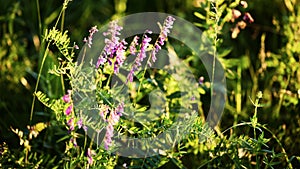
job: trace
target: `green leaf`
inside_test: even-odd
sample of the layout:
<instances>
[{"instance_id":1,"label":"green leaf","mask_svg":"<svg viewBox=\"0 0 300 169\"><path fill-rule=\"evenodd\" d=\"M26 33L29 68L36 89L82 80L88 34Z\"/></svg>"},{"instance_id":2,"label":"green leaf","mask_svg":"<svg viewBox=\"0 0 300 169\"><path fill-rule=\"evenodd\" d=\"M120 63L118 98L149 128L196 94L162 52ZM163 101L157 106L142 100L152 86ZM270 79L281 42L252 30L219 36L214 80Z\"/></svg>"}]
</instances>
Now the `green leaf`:
<instances>
[{"instance_id":1,"label":"green leaf","mask_svg":"<svg viewBox=\"0 0 300 169\"><path fill-rule=\"evenodd\" d=\"M198 12L194 12L194 15L200 19L206 20L205 19L207 18L205 16Z\"/></svg>"},{"instance_id":2,"label":"green leaf","mask_svg":"<svg viewBox=\"0 0 300 169\"><path fill-rule=\"evenodd\" d=\"M220 58L227 56L232 50L232 48L223 48L219 50L217 51L219 51L217 57L218 55L218 58L222 57Z\"/></svg>"}]
</instances>

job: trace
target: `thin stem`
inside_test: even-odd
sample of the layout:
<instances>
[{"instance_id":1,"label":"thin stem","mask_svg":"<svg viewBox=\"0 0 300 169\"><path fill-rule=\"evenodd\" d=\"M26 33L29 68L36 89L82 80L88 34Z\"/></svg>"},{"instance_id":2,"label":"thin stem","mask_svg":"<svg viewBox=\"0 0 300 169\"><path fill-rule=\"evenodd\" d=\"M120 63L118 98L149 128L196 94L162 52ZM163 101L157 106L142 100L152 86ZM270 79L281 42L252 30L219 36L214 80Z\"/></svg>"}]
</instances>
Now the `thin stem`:
<instances>
[{"instance_id":1,"label":"thin stem","mask_svg":"<svg viewBox=\"0 0 300 169\"><path fill-rule=\"evenodd\" d=\"M37 81L35 87L33 98L31 107L30 120L30 124L31 126L32 119L34 108L36 98L36 94L38 87L38 86L40 79L42 71L42 69L44 65L45 59L46 61L46 56L48 55L50 43L48 43L42 60L40 69L38 74Z\"/></svg>"},{"instance_id":2,"label":"thin stem","mask_svg":"<svg viewBox=\"0 0 300 169\"><path fill-rule=\"evenodd\" d=\"M282 104L283 104L284 99L286 92L286 90L290 81L290 79L291 75L289 74L287 78L285 86L283 87L283 91L282 95L280 92L280 98L279 103L276 108L275 111L275 116L278 117L279 117L280 112Z\"/></svg>"},{"instance_id":3,"label":"thin stem","mask_svg":"<svg viewBox=\"0 0 300 169\"><path fill-rule=\"evenodd\" d=\"M214 91L214 85L215 71L216 63L217 49L218 33L218 26L219 22L218 9L217 11L218 6L214 6L214 5L211 1L211 4L213 8L215 11L215 23L214 32L215 30L214 39L214 46L213 50L214 48L213 55L213 66L212 71L211 88L211 98L213 97Z\"/></svg>"},{"instance_id":4,"label":"thin stem","mask_svg":"<svg viewBox=\"0 0 300 169\"><path fill-rule=\"evenodd\" d=\"M37 81L35 87L32 103L31 107L30 118L30 126L32 122L33 113L35 104L36 97L35 93L36 94L40 80L42 72L46 58L48 54L49 50L50 43L48 41L46 48L46 50L43 56L40 69L38 74ZM60 13L54 26L54 28L55 30L61 17L63 12L66 8L67 7L67 3L64 2L64 4L61 11L60 12ZM38 2L38 0L37 0L37 4Z\"/></svg>"},{"instance_id":5,"label":"thin stem","mask_svg":"<svg viewBox=\"0 0 300 169\"><path fill-rule=\"evenodd\" d=\"M272 131L263 125L259 124L258 123L259 127L260 127L264 129L269 132L279 145L281 149L284 154L286 160L288 164L288 168L291 168L292 169L293 167L291 163L288 158L287 154L283 146L280 141Z\"/></svg>"},{"instance_id":6,"label":"thin stem","mask_svg":"<svg viewBox=\"0 0 300 169\"><path fill-rule=\"evenodd\" d=\"M38 20L39 34L40 35L41 35L42 27L41 20L40 9L39 0L36 0L37 10Z\"/></svg>"},{"instance_id":7,"label":"thin stem","mask_svg":"<svg viewBox=\"0 0 300 169\"><path fill-rule=\"evenodd\" d=\"M241 82L242 76L241 78L242 74L242 68L239 64L237 67L237 80L236 93L235 97L236 105L236 113L234 115L234 123L232 124L236 125L238 120L236 119L238 119L238 115L241 114L242 106L241 107L242 103L241 104L242 97L241 99L242 95L241 93L242 91L242 87Z\"/></svg>"}]
</instances>

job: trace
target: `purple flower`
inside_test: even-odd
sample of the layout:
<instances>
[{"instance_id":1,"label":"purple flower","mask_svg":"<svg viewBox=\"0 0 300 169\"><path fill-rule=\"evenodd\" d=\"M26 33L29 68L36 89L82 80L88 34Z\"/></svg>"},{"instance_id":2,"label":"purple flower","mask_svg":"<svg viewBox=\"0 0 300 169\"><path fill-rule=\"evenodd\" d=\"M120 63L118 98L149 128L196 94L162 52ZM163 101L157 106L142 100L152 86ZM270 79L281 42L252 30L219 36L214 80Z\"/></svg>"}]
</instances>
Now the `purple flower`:
<instances>
[{"instance_id":1,"label":"purple flower","mask_svg":"<svg viewBox=\"0 0 300 169\"><path fill-rule=\"evenodd\" d=\"M122 114L124 111L124 102L121 102L117 107L115 110L115 112L117 115L122 116Z\"/></svg>"},{"instance_id":2,"label":"purple flower","mask_svg":"<svg viewBox=\"0 0 300 169\"><path fill-rule=\"evenodd\" d=\"M195 101L195 96L192 96L191 99L193 101Z\"/></svg>"},{"instance_id":3,"label":"purple flower","mask_svg":"<svg viewBox=\"0 0 300 169\"><path fill-rule=\"evenodd\" d=\"M67 125L69 126L69 131L73 131L74 129L74 118L73 117L67 121Z\"/></svg>"},{"instance_id":4,"label":"purple flower","mask_svg":"<svg viewBox=\"0 0 300 169\"><path fill-rule=\"evenodd\" d=\"M109 123L113 125L117 124L120 118L120 115L117 114L116 111L113 111L110 116Z\"/></svg>"},{"instance_id":5,"label":"purple flower","mask_svg":"<svg viewBox=\"0 0 300 169\"><path fill-rule=\"evenodd\" d=\"M165 40L166 42L167 36L170 32L170 29L174 28L173 27L173 23L174 25L175 18L171 16L168 16L165 20L159 36L158 39L154 45L154 48L151 53L151 57L151 61L148 62L148 65L152 66L150 65L152 64L151 62L152 60L153 64L156 60L156 55L161 48L162 45L164 45Z\"/></svg>"},{"instance_id":6,"label":"purple flower","mask_svg":"<svg viewBox=\"0 0 300 169\"><path fill-rule=\"evenodd\" d=\"M123 63L125 59L125 52L126 46L124 46L128 43L124 40L122 40L118 45L117 49L116 50L116 60L114 64L114 73L119 73L119 68Z\"/></svg>"},{"instance_id":7,"label":"purple flower","mask_svg":"<svg viewBox=\"0 0 300 169\"><path fill-rule=\"evenodd\" d=\"M72 142L75 147L77 146L77 142L75 137L72 137L70 140L71 144Z\"/></svg>"},{"instance_id":8,"label":"purple flower","mask_svg":"<svg viewBox=\"0 0 300 169\"><path fill-rule=\"evenodd\" d=\"M135 70L132 68L129 73L126 80L126 85L128 82L128 81L132 82L133 81L133 77L134 73Z\"/></svg>"},{"instance_id":9,"label":"purple flower","mask_svg":"<svg viewBox=\"0 0 300 169\"><path fill-rule=\"evenodd\" d=\"M233 9L232 10L232 15L231 22L232 22L236 21L234 20L240 17L241 16L241 12L239 10Z\"/></svg>"},{"instance_id":10,"label":"purple flower","mask_svg":"<svg viewBox=\"0 0 300 169\"><path fill-rule=\"evenodd\" d=\"M204 79L204 77L202 76L200 77L199 78L199 84L202 85L203 85Z\"/></svg>"},{"instance_id":11,"label":"purple flower","mask_svg":"<svg viewBox=\"0 0 300 169\"><path fill-rule=\"evenodd\" d=\"M112 143L112 139L114 130L114 128L113 126L117 124L119 121L120 117L124 111L124 104L122 101L115 109L114 111L111 111L110 115L107 121L108 123L107 127L106 128L106 133L104 139L104 147L107 151L108 150Z\"/></svg>"},{"instance_id":12,"label":"purple flower","mask_svg":"<svg viewBox=\"0 0 300 169\"><path fill-rule=\"evenodd\" d=\"M91 48L93 37L94 33L98 32L97 26L92 27L89 31L89 33L90 33L87 39L86 36L83 41L83 42L87 43L89 48Z\"/></svg>"},{"instance_id":13,"label":"purple flower","mask_svg":"<svg viewBox=\"0 0 300 169\"><path fill-rule=\"evenodd\" d=\"M78 45L74 45L74 48L78 50L79 49Z\"/></svg>"},{"instance_id":14,"label":"purple flower","mask_svg":"<svg viewBox=\"0 0 300 169\"><path fill-rule=\"evenodd\" d=\"M247 2L245 1L241 1L240 4L243 8L247 8L248 6Z\"/></svg>"},{"instance_id":15,"label":"purple flower","mask_svg":"<svg viewBox=\"0 0 300 169\"><path fill-rule=\"evenodd\" d=\"M244 16L243 15L243 20L249 23L255 22L254 21L254 20L251 15L250 13L246 12Z\"/></svg>"},{"instance_id":16,"label":"purple flower","mask_svg":"<svg viewBox=\"0 0 300 169\"><path fill-rule=\"evenodd\" d=\"M71 114L73 107L72 103L71 105L69 105L65 112L65 115L69 116Z\"/></svg>"},{"instance_id":17,"label":"purple flower","mask_svg":"<svg viewBox=\"0 0 300 169\"><path fill-rule=\"evenodd\" d=\"M105 45L103 51L98 58L97 65L96 63L96 67L97 69L100 65L104 65L107 61L111 62L110 61L108 58L108 57L113 58L116 54L118 61L122 61L117 63L117 65L114 65L115 71L116 72L118 72L119 65L124 62L123 61L125 56L126 43L127 44L124 40L120 42L119 41L120 38L118 37L121 33L119 32L124 28L117 24L117 21L113 21L111 22L110 22L108 31L103 33L104 36L106 37L110 35L110 38L105 38Z\"/></svg>"},{"instance_id":18,"label":"purple flower","mask_svg":"<svg viewBox=\"0 0 300 169\"><path fill-rule=\"evenodd\" d=\"M140 66L142 61L143 61L146 56L146 49L148 48L149 44L149 43L151 40L150 36L149 38L146 34L144 34L141 45L140 51L138 55L137 54L136 65L139 66ZM147 32L150 34L153 32Z\"/></svg>"},{"instance_id":19,"label":"purple flower","mask_svg":"<svg viewBox=\"0 0 300 169\"><path fill-rule=\"evenodd\" d=\"M70 101L70 96L67 94L62 97L64 98L62 98L65 103L69 103Z\"/></svg>"},{"instance_id":20,"label":"purple flower","mask_svg":"<svg viewBox=\"0 0 300 169\"><path fill-rule=\"evenodd\" d=\"M107 59L102 57L99 57L96 64L96 68L99 68L100 65L104 65L105 62L106 64Z\"/></svg>"},{"instance_id":21,"label":"purple flower","mask_svg":"<svg viewBox=\"0 0 300 169\"><path fill-rule=\"evenodd\" d=\"M78 129L80 129L82 127L83 123L82 118L81 118L77 121Z\"/></svg>"},{"instance_id":22,"label":"purple flower","mask_svg":"<svg viewBox=\"0 0 300 169\"><path fill-rule=\"evenodd\" d=\"M86 153L88 160L88 164L91 165L93 164L93 160L92 156L94 155L94 152L89 148L88 147L87 154Z\"/></svg>"},{"instance_id":23,"label":"purple flower","mask_svg":"<svg viewBox=\"0 0 300 169\"><path fill-rule=\"evenodd\" d=\"M71 100L71 90L66 91L69 93L65 95L62 97L62 99L65 103L69 103Z\"/></svg>"},{"instance_id":24,"label":"purple flower","mask_svg":"<svg viewBox=\"0 0 300 169\"><path fill-rule=\"evenodd\" d=\"M100 109L99 115L101 116L104 121L108 121L106 119L106 115L107 115L109 111L109 107L107 105L103 105Z\"/></svg>"},{"instance_id":25,"label":"purple flower","mask_svg":"<svg viewBox=\"0 0 300 169\"><path fill-rule=\"evenodd\" d=\"M84 125L83 128L83 129L86 133L88 129L87 126Z\"/></svg>"},{"instance_id":26,"label":"purple flower","mask_svg":"<svg viewBox=\"0 0 300 169\"><path fill-rule=\"evenodd\" d=\"M138 70L138 67L142 66L141 65L141 64L146 57L146 50L148 47L151 40L151 38L147 36L147 33L151 34L153 32L146 30L143 36L142 43L141 42L140 52L139 52L127 77L126 84L129 80L131 82L133 81L133 77L134 71Z\"/></svg>"},{"instance_id":27,"label":"purple flower","mask_svg":"<svg viewBox=\"0 0 300 169\"><path fill-rule=\"evenodd\" d=\"M112 141L113 133L114 129L112 124L109 124L106 128L106 133L104 139L104 147L107 151L108 150L112 143Z\"/></svg>"},{"instance_id":28,"label":"purple flower","mask_svg":"<svg viewBox=\"0 0 300 169\"><path fill-rule=\"evenodd\" d=\"M129 48L130 52L131 55L135 55L137 50L136 47L138 44L139 37L137 36L135 36Z\"/></svg>"},{"instance_id":29,"label":"purple flower","mask_svg":"<svg viewBox=\"0 0 300 169\"><path fill-rule=\"evenodd\" d=\"M77 122L78 128L78 129L83 128L84 131L87 132L87 126L83 125L83 121L81 117Z\"/></svg>"}]
</instances>

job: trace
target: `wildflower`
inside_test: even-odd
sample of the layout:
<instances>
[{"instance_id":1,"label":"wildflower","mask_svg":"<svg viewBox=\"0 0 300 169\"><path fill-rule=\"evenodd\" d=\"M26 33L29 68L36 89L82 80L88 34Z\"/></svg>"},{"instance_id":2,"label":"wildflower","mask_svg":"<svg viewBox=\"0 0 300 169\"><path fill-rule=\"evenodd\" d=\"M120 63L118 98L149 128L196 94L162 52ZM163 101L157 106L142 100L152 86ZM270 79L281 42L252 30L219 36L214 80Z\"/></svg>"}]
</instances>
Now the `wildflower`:
<instances>
[{"instance_id":1,"label":"wildflower","mask_svg":"<svg viewBox=\"0 0 300 169\"><path fill-rule=\"evenodd\" d=\"M126 46L124 46L128 43L124 40L122 40L118 45L116 51L116 60L114 64L114 71L115 73L119 73L119 68L123 63L125 59L125 52Z\"/></svg>"},{"instance_id":2,"label":"wildflower","mask_svg":"<svg viewBox=\"0 0 300 169\"><path fill-rule=\"evenodd\" d=\"M117 107L115 110L115 113L120 116L122 116L122 112L124 112L124 102L121 102Z\"/></svg>"},{"instance_id":3,"label":"wildflower","mask_svg":"<svg viewBox=\"0 0 300 169\"><path fill-rule=\"evenodd\" d=\"M243 17L243 20L249 23L255 22L254 21L254 20L251 15L250 13L246 12Z\"/></svg>"},{"instance_id":4,"label":"wildflower","mask_svg":"<svg viewBox=\"0 0 300 169\"><path fill-rule=\"evenodd\" d=\"M77 122L78 129L79 129L83 126L83 122L81 117Z\"/></svg>"},{"instance_id":5,"label":"wildflower","mask_svg":"<svg viewBox=\"0 0 300 169\"><path fill-rule=\"evenodd\" d=\"M135 55L137 50L136 47L138 44L139 37L137 36L135 36L131 43L130 48L129 46L130 53L131 55Z\"/></svg>"},{"instance_id":6,"label":"wildflower","mask_svg":"<svg viewBox=\"0 0 300 169\"><path fill-rule=\"evenodd\" d=\"M83 129L86 133L87 131L87 126L83 125L83 121L81 117L77 122L78 129L84 128Z\"/></svg>"},{"instance_id":7,"label":"wildflower","mask_svg":"<svg viewBox=\"0 0 300 169\"><path fill-rule=\"evenodd\" d=\"M126 84L128 81L132 82L133 80L133 75L135 70L133 69L135 68L132 68L129 73L127 77Z\"/></svg>"},{"instance_id":8,"label":"wildflower","mask_svg":"<svg viewBox=\"0 0 300 169\"><path fill-rule=\"evenodd\" d=\"M106 128L106 133L104 139L104 147L107 151L108 150L112 143L112 141L113 133L114 129L112 124L109 124Z\"/></svg>"},{"instance_id":9,"label":"wildflower","mask_svg":"<svg viewBox=\"0 0 300 169\"><path fill-rule=\"evenodd\" d=\"M147 36L147 33L152 34L152 32L148 30L146 30L143 36L143 38L141 44L140 51L137 56L133 65L127 77L126 84L129 80L131 82L133 81L133 77L134 71L138 70L138 67L142 65L141 64L146 57L146 49L147 49L149 45L151 40L152 40L151 38Z\"/></svg>"},{"instance_id":10,"label":"wildflower","mask_svg":"<svg viewBox=\"0 0 300 169\"><path fill-rule=\"evenodd\" d=\"M106 105L102 105L100 108L100 113L99 114L105 122L106 120L107 122L106 118L106 114L107 115L109 111L109 107Z\"/></svg>"},{"instance_id":11,"label":"wildflower","mask_svg":"<svg viewBox=\"0 0 300 169\"><path fill-rule=\"evenodd\" d=\"M247 8L248 6L248 5L246 1L241 1L240 3L243 8Z\"/></svg>"},{"instance_id":12,"label":"wildflower","mask_svg":"<svg viewBox=\"0 0 300 169\"><path fill-rule=\"evenodd\" d=\"M192 96L191 99L191 101L195 101L195 96Z\"/></svg>"},{"instance_id":13,"label":"wildflower","mask_svg":"<svg viewBox=\"0 0 300 169\"><path fill-rule=\"evenodd\" d=\"M236 21L234 20L240 17L241 16L241 12L239 10L233 9L232 10L232 15L231 22L232 22Z\"/></svg>"},{"instance_id":14,"label":"wildflower","mask_svg":"<svg viewBox=\"0 0 300 169\"><path fill-rule=\"evenodd\" d=\"M124 28L117 24L117 21L114 21L110 22L108 31L103 33L103 34L106 38L109 34L111 39L105 38L105 46L103 51L100 55L98 59L99 64L99 66L97 64L96 67L97 68L101 65L102 65L106 62L102 63L104 62L102 61L108 57L108 56L113 57L117 50L121 51L124 49L122 45L121 47L119 43L124 44L125 40L124 42L119 42L120 37L119 39L118 35L122 34L119 32ZM101 58L102 62L100 61L99 61Z\"/></svg>"},{"instance_id":15,"label":"wildflower","mask_svg":"<svg viewBox=\"0 0 300 169\"><path fill-rule=\"evenodd\" d=\"M92 27L89 31L89 33L90 33L87 39L86 36L83 41L83 42L87 43L89 48L91 48L93 37L94 33L98 32L97 26Z\"/></svg>"},{"instance_id":16,"label":"wildflower","mask_svg":"<svg viewBox=\"0 0 300 169\"><path fill-rule=\"evenodd\" d=\"M69 103L71 100L71 90L66 91L69 93L65 95L62 97L62 99L65 103Z\"/></svg>"},{"instance_id":17,"label":"wildflower","mask_svg":"<svg viewBox=\"0 0 300 169\"><path fill-rule=\"evenodd\" d=\"M147 34L146 33L152 34L151 33L153 32L148 31L147 30L145 34L144 34L141 45L140 51L138 55L137 56L136 63L135 61L136 65L136 66L140 66L142 61L144 60L145 57L146 59L146 50L148 47L151 40L151 38L147 36Z\"/></svg>"},{"instance_id":18,"label":"wildflower","mask_svg":"<svg viewBox=\"0 0 300 169\"><path fill-rule=\"evenodd\" d=\"M78 50L79 49L78 45L74 45L74 48Z\"/></svg>"},{"instance_id":19,"label":"wildflower","mask_svg":"<svg viewBox=\"0 0 300 169\"><path fill-rule=\"evenodd\" d=\"M72 137L70 140L71 143L76 147L77 146L77 142L75 137Z\"/></svg>"},{"instance_id":20,"label":"wildflower","mask_svg":"<svg viewBox=\"0 0 300 169\"><path fill-rule=\"evenodd\" d=\"M83 128L83 129L86 133L88 129L87 126L84 125Z\"/></svg>"},{"instance_id":21,"label":"wildflower","mask_svg":"<svg viewBox=\"0 0 300 169\"><path fill-rule=\"evenodd\" d=\"M73 107L72 103L71 105L69 105L65 112L65 115L69 116L71 114Z\"/></svg>"},{"instance_id":22,"label":"wildflower","mask_svg":"<svg viewBox=\"0 0 300 169\"><path fill-rule=\"evenodd\" d=\"M118 112L114 111L112 113L111 111L109 122L113 125L117 124L120 118L120 115L116 113Z\"/></svg>"},{"instance_id":23,"label":"wildflower","mask_svg":"<svg viewBox=\"0 0 300 169\"><path fill-rule=\"evenodd\" d=\"M232 30L231 28L232 33L231 36L233 39L237 38L237 37L240 32L240 30L237 24L236 25Z\"/></svg>"},{"instance_id":24,"label":"wildflower","mask_svg":"<svg viewBox=\"0 0 300 169\"><path fill-rule=\"evenodd\" d=\"M199 78L199 84L202 85L204 81L204 77L202 76L200 77Z\"/></svg>"},{"instance_id":25,"label":"wildflower","mask_svg":"<svg viewBox=\"0 0 300 169\"><path fill-rule=\"evenodd\" d=\"M240 21L236 24L242 29L245 29L246 25L247 25L246 22L242 21Z\"/></svg>"},{"instance_id":26,"label":"wildflower","mask_svg":"<svg viewBox=\"0 0 300 169\"><path fill-rule=\"evenodd\" d=\"M74 129L74 118L73 117L71 118L67 121L67 125L69 126L69 131L73 131Z\"/></svg>"},{"instance_id":27,"label":"wildflower","mask_svg":"<svg viewBox=\"0 0 300 169\"><path fill-rule=\"evenodd\" d=\"M151 53L151 59L153 63L156 61L156 55L161 48L162 45L164 45L165 40L166 42L167 36L170 32L170 29L172 29L175 19L174 17L170 16L168 16L165 20L159 36L158 39L154 45L154 48ZM148 65L152 66L151 65L151 62L149 60Z\"/></svg>"},{"instance_id":28,"label":"wildflower","mask_svg":"<svg viewBox=\"0 0 300 169\"><path fill-rule=\"evenodd\" d=\"M96 64L96 68L97 68L101 65L105 65L103 64L106 63L107 59L102 57L99 57Z\"/></svg>"},{"instance_id":29,"label":"wildflower","mask_svg":"<svg viewBox=\"0 0 300 169\"><path fill-rule=\"evenodd\" d=\"M106 126L106 131L104 139L104 147L107 151L108 150L112 143L112 139L114 130L113 126L117 124L119 121L120 117L124 111L124 104L122 101L115 109L115 110L110 113L110 116L107 121L108 123L107 128Z\"/></svg>"},{"instance_id":30,"label":"wildflower","mask_svg":"<svg viewBox=\"0 0 300 169\"><path fill-rule=\"evenodd\" d=\"M88 164L91 165L93 164L93 160L92 156L96 154L89 148L88 148L86 156L87 156L88 160Z\"/></svg>"}]
</instances>

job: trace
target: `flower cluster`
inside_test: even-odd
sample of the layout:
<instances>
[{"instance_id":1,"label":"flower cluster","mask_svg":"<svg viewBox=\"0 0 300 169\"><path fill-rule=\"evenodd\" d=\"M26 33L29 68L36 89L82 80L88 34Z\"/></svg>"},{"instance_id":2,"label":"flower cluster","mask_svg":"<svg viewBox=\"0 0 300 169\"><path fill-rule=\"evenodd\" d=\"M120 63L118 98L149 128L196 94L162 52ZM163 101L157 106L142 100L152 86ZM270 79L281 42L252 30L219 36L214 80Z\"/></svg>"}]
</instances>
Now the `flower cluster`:
<instances>
[{"instance_id":1,"label":"flower cluster","mask_svg":"<svg viewBox=\"0 0 300 169\"><path fill-rule=\"evenodd\" d=\"M97 32L98 32L97 26L92 27L89 31L89 33L90 33L87 39L86 36L83 41L83 42L87 43L89 48L91 48L93 37L93 35Z\"/></svg>"},{"instance_id":2,"label":"flower cluster","mask_svg":"<svg viewBox=\"0 0 300 169\"><path fill-rule=\"evenodd\" d=\"M245 29L245 28L247 25L247 23L253 23L254 21L254 20L251 15L250 13L246 12L245 12L242 18L242 20L238 21L235 26L236 27L232 28L232 32L231 36L234 40L237 37L240 32L240 29ZM239 10L235 9L232 9L232 15L231 22L236 22L234 21L242 16L242 14ZM247 2L245 1L241 1L240 4L243 8L247 8L248 6Z\"/></svg>"},{"instance_id":3,"label":"flower cluster","mask_svg":"<svg viewBox=\"0 0 300 169\"><path fill-rule=\"evenodd\" d=\"M106 127L106 131L104 139L104 147L107 151L109 148L112 144L112 139L114 130L113 126L117 124L119 121L120 117L124 111L124 103L122 102L114 109L110 109L109 106L107 106L103 105L100 112L100 115L104 121L108 123Z\"/></svg>"},{"instance_id":4,"label":"flower cluster","mask_svg":"<svg viewBox=\"0 0 300 169\"><path fill-rule=\"evenodd\" d=\"M136 46L138 46L138 42L139 38L138 36L135 36L131 43L131 44L129 48L130 52L131 55L135 55L137 51Z\"/></svg>"},{"instance_id":5,"label":"flower cluster","mask_svg":"<svg viewBox=\"0 0 300 169\"><path fill-rule=\"evenodd\" d=\"M87 127L83 125L83 122L81 118L76 122L76 118L75 118L73 113L72 115L73 109L73 104L71 98L71 90L68 90L66 94L62 97L63 102L66 103L67 108L66 109L64 113L66 116L67 124L69 132L70 133L75 130L75 126L77 125L78 129L79 129L83 128L86 132L87 131ZM73 137L73 134L69 142L73 143L74 146L77 146L76 137Z\"/></svg>"},{"instance_id":6,"label":"flower cluster","mask_svg":"<svg viewBox=\"0 0 300 169\"><path fill-rule=\"evenodd\" d=\"M175 18L171 16L168 16L165 20L158 38L155 43L150 55L151 59L150 58L147 63L150 67L156 60L156 55L161 48L164 44L167 39L167 37L174 24ZM153 40L146 34L152 34L152 31L146 30L143 36L142 41L140 46L140 50L130 71L127 77L127 81L126 82L130 81L131 83L133 80L133 75L136 70L141 66L141 64L146 57L146 51L147 49L150 45L151 40ZM136 52L136 46L138 46L138 38L139 40L138 36L134 37L133 41L130 46L130 52L133 56Z\"/></svg>"},{"instance_id":7,"label":"flower cluster","mask_svg":"<svg viewBox=\"0 0 300 169\"><path fill-rule=\"evenodd\" d=\"M167 36L170 32L170 28L171 30L173 27L173 23L174 25L175 18L171 16L168 16L165 20L159 36L158 39L154 45L154 49L152 50L151 55L151 61L149 61L148 63L151 67L151 62L152 60L153 64L156 60L156 55L161 48L162 45L164 45L165 40L166 42Z\"/></svg>"},{"instance_id":8,"label":"flower cluster","mask_svg":"<svg viewBox=\"0 0 300 169\"><path fill-rule=\"evenodd\" d=\"M128 81L132 82L133 80L133 75L136 70L138 70L138 67L142 66L141 65L141 64L146 57L146 50L149 46L152 39L146 35L148 34L152 34L152 32L148 30L146 30L143 36L140 49L140 52L138 53L134 63L127 77L127 83ZM132 44L133 44L130 49L132 54L135 54L138 37L136 36Z\"/></svg>"},{"instance_id":9,"label":"flower cluster","mask_svg":"<svg viewBox=\"0 0 300 169\"><path fill-rule=\"evenodd\" d=\"M86 155L88 159L86 160L88 160L88 164L91 165L93 164L93 160L92 156L95 155L95 152L89 148L88 149Z\"/></svg>"},{"instance_id":10,"label":"flower cluster","mask_svg":"<svg viewBox=\"0 0 300 169\"><path fill-rule=\"evenodd\" d=\"M174 17L169 16L165 19L159 35L152 49L150 44L151 40L152 40L150 36L153 32L146 30L142 37L139 43L140 37L136 36L133 39L129 47L130 54L136 57L127 77L127 83L128 81L132 82L134 73L136 71L140 68L142 63L147 57L147 51L151 51L151 54L148 59L148 65L156 61L156 55L161 48L164 44L171 29L172 29L175 19ZM97 70L101 66L113 66L115 74L119 73L119 69L123 64L126 58L127 42L119 37L121 34L122 27L118 25L117 21L111 21L107 31L102 34L105 38L105 45L97 61L96 66ZM120 117L124 111L124 103L122 102L114 108L104 104L101 104L99 114L103 120L107 123L106 127L106 131L104 139L104 148L108 150L112 143L112 139L114 132L114 127L119 121ZM93 27L90 31L90 36L85 40L91 48L93 34L98 31L96 27ZM67 123L70 131L74 131L75 119L73 116L68 119ZM71 103L64 113L68 116L72 115L73 106ZM67 103L69 103L70 97L67 95L62 98ZM80 119L77 123L78 128L82 128L82 120ZM88 155L91 162L91 155Z\"/></svg>"},{"instance_id":11,"label":"flower cluster","mask_svg":"<svg viewBox=\"0 0 300 169\"><path fill-rule=\"evenodd\" d=\"M103 33L104 36L106 37L110 36L110 38L105 38L105 46L103 50L103 51L98 58L96 65L96 68L99 68L100 65L104 65L107 62L109 62L109 64L114 64L113 67L114 65L114 73L118 73L119 72L119 68L123 63L125 59L125 52L127 43L124 39L122 40L118 37L121 33L119 32L124 28L117 24L117 21L114 21L110 22L108 31ZM114 57L115 59L114 63L113 62L113 61Z\"/></svg>"}]
</instances>

